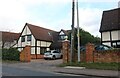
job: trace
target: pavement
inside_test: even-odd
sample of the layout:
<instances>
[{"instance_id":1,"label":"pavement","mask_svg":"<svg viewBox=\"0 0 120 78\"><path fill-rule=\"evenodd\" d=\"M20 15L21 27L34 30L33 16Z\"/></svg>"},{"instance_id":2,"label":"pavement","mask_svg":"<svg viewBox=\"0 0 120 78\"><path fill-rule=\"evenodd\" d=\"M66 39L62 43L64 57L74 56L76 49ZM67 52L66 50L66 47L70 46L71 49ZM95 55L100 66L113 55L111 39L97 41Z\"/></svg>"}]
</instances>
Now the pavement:
<instances>
[{"instance_id":1,"label":"pavement","mask_svg":"<svg viewBox=\"0 0 120 78\"><path fill-rule=\"evenodd\" d=\"M31 70L40 71L50 72L64 74L80 75L91 76L92 78L94 77L98 77L102 78L100 77L105 78L120 78L120 71L106 70L89 69L87 69L84 67L73 67L69 66L65 67L58 67L57 65L61 64L62 62L62 60L54 60L56 61L52 60L33 60L29 63L20 63L10 64L4 63L3 65L7 66L16 67L23 68Z\"/></svg>"},{"instance_id":2,"label":"pavement","mask_svg":"<svg viewBox=\"0 0 120 78\"><path fill-rule=\"evenodd\" d=\"M66 67L68 68L65 67L63 68L56 68L58 69L53 72L68 74L81 75L82 75L94 77L98 77L109 78L120 78L120 71L107 70L103 70L91 69L80 68L82 67L78 68L80 67Z\"/></svg>"}]
</instances>

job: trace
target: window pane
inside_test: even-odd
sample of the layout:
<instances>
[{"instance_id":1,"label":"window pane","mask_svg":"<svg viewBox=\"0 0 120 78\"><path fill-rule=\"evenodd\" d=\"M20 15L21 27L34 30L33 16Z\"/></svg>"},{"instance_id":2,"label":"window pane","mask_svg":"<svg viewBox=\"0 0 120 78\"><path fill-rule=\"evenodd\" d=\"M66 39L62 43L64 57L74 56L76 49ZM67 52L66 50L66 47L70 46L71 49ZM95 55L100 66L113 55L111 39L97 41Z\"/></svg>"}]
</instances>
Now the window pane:
<instances>
[{"instance_id":1,"label":"window pane","mask_svg":"<svg viewBox=\"0 0 120 78\"><path fill-rule=\"evenodd\" d=\"M46 52L46 48L40 48L40 54L44 55L44 52Z\"/></svg>"},{"instance_id":2,"label":"window pane","mask_svg":"<svg viewBox=\"0 0 120 78\"><path fill-rule=\"evenodd\" d=\"M27 41L31 41L31 35L28 35L27 37Z\"/></svg>"},{"instance_id":3,"label":"window pane","mask_svg":"<svg viewBox=\"0 0 120 78\"><path fill-rule=\"evenodd\" d=\"M25 42L25 36L22 36L21 38L21 42Z\"/></svg>"}]
</instances>

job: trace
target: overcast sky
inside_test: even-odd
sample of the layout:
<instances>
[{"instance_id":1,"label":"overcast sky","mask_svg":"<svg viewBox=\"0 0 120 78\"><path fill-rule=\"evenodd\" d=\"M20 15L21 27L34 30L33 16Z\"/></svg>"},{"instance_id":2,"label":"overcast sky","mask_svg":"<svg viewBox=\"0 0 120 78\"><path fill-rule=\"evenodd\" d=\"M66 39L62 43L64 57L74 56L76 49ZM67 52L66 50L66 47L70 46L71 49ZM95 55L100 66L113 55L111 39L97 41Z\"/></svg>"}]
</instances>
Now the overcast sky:
<instances>
[{"instance_id":1,"label":"overcast sky","mask_svg":"<svg viewBox=\"0 0 120 78\"><path fill-rule=\"evenodd\" d=\"M58 31L62 30L60 29L64 29L66 30L71 29L72 19L71 13L72 9L72 0L0 0L0 31L6 31L17 32L21 32L26 22L32 24ZM93 35L96 36L100 36L100 35L99 31L102 14L104 10L108 10L113 9L118 7L118 1L120 0L99 0L101 1L95 0L78 0L79 2L79 11L80 27L84 29L84 30L89 32Z\"/></svg>"}]
</instances>

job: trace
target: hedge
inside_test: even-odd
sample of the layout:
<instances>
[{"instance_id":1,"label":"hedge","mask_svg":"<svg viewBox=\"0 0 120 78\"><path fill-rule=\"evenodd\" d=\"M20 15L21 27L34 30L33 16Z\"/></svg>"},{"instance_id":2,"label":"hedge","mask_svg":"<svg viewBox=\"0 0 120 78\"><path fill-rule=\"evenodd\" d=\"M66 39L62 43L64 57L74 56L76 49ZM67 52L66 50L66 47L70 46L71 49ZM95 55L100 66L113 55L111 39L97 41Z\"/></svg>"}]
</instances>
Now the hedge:
<instances>
[{"instance_id":1,"label":"hedge","mask_svg":"<svg viewBox=\"0 0 120 78\"><path fill-rule=\"evenodd\" d=\"M13 61L11 60L18 61L19 61L20 52L15 48L10 48L8 49L2 49L2 59L5 60L10 60Z\"/></svg>"}]
</instances>

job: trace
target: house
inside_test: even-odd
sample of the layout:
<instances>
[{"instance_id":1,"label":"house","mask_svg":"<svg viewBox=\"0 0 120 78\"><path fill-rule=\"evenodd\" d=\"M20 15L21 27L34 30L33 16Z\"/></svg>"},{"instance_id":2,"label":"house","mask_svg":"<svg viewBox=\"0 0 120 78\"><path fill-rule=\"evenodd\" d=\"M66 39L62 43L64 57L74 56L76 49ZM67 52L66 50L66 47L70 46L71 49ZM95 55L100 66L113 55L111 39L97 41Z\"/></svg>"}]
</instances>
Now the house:
<instances>
[{"instance_id":1,"label":"house","mask_svg":"<svg viewBox=\"0 0 120 78\"><path fill-rule=\"evenodd\" d=\"M20 33L9 32L1 31L0 30L1 36L0 44L2 48L9 48L14 46L14 48L16 44L19 37Z\"/></svg>"},{"instance_id":2,"label":"house","mask_svg":"<svg viewBox=\"0 0 120 78\"><path fill-rule=\"evenodd\" d=\"M103 11L103 13L101 23L100 30L99 30L101 34L101 43L106 45L118 48L120 48L120 8L116 8L116 9L109 10L107 11Z\"/></svg>"},{"instance_id":3,"label":"house","mask_svg":"<svg viewBox=\"0 0 120 78\"><path fill-rule=\"evenodd\" d=\"M26 23L21 33L17 42L17 46L19 51L22 51L23 49L26 45L30 45L31 47L31 57L32 59L36 59L43 58L43 56L44 52L52 49L60 50L62 45L61 42L60 40L59 42L59 32L52 30L48 29L38 26L27 23Z\"/></svg>"},{"instance_id":4,"label":"house","mask_svg":"<svg viewBox=\"0 0 120 78\"><path fill-rule=\"evenodd\" d=\"M56 39L50 46L51 49L55 49L61 51L62 53L62 41L63 41L68 38L68 34L72 31L70 30L65 30L61 29L60 32L57 32L58 35L56 36L57 38Z\"/></svg>"}]
</instances>

